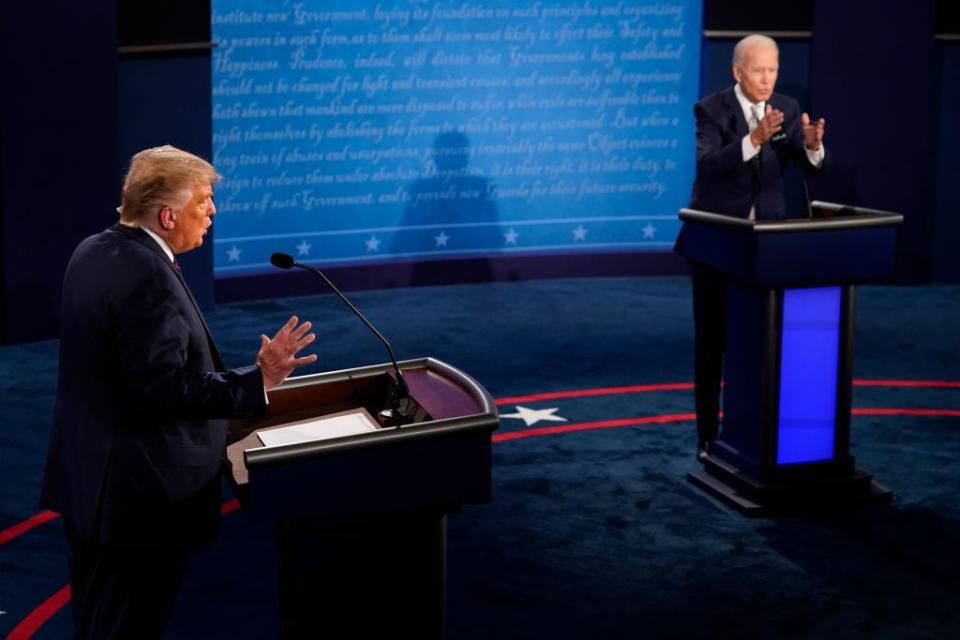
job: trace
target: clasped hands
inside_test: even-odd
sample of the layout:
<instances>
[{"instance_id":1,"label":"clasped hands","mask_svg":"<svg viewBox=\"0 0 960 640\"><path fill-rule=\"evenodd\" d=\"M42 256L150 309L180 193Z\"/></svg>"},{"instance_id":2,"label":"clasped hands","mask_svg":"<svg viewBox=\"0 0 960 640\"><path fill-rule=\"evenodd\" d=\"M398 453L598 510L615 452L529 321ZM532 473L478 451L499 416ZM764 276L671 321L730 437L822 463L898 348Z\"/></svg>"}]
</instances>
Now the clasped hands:
<instances>
[{"instance_id":1,"label":"clasped hands","mask_svg":"<svg viewBox=\"0 0 960 640\"><path fill-rule=\"evenodd\" d=\"M314 341L316 337L314 333L307 333L312 326L309 320L298 325L299 319L293 315L284 326L276 333L272 339L264 335L260 336L261 345L255 363L260 367L265 390L270 390L284 381L295 369L317 361L317 354L312 354L301 357L295 357L299 351Z\"/></svg>"},{"instance_id":2,"label":"clasped hands","mask_svg":"<svg viewBox=\"0 0 960 640\"><path fill-rule=\"evenodd\" d=\"M782 111L772 108L768 103L764 116L750 135L751 142L755 147L759 147L772 138L774 134L781 130L784 119L784 115ZM805 147L811 151L818 151L822 144L825 128L825 119L821 118L812 122L805 111L801 116L801 122Z\"/></svg>"}]
</instances>

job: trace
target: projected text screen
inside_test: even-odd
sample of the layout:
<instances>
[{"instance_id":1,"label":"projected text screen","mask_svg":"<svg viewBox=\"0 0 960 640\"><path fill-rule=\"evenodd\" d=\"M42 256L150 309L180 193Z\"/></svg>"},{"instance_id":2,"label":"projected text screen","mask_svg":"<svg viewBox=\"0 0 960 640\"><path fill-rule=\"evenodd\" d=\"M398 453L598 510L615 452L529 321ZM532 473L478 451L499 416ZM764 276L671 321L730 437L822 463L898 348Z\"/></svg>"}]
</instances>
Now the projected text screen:
<instances>
[{"instance_id":1,"label":"projected text screen","mask_svg":"<svg viewBox=\"0 0 960 640\"><path fill-rule=\"evenodd\" d=\"M466 2L418 2L213 0L213 88L214 164L225 178L218 188L215 275L222 277L267 271L270 252L285 251L303 262L324 265L496 255L506 252L581 252L665 250L677 233L676 209L686 205L694 172L693 104L697 97L701 10L700 1Z\"/></svg>"}]
</instances>

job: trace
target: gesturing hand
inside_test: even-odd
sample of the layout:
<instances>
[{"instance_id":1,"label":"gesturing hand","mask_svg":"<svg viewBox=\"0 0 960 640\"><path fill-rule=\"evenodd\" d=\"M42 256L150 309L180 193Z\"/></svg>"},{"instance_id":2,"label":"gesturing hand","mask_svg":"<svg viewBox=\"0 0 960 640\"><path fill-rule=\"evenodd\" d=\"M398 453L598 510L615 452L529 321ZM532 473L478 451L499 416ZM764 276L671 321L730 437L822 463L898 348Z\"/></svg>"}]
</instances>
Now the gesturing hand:
<instances>
[{"instance_id":1,"label":"gesturing hand","mask_svg":"<svg viewBox=\"0 0 960 640\"><path fill-rule=\"evenodd\" d=\"M317 361L317 354L312 354L302 357L296 357L297 353L315 340L315 334L306 332L313 326L308 321L298 325L299 319L293 315L286 324L271 339L264 335L260 337L261 344L256 361L261 370L265 389L269 390L282 383L294 369Z\"/></svg>"},{"instance_id":2,"label":"gesturing hand","mask_svg":"<svg viewBox=\"0 0 960 640\"><path fill-rule=\"evenodd\" d=\"M818 151L822 143L825 127L825 119L821 117L819 120L812 122L807 113L803 112L801 116L801 120L805 146L812 151Z\"/></svg>"},{"instance_id":3,"label":"gesturing hand","mask_svg":"<svg viewBox=\"0 0 960 640\"><path fill-rule=\"evenodd\" d=\"M756 128L750 134L751 141L754 147L758 147L769 140L775 133L781 130L784 119L784 114L782 111L772 108L768 103L764 116L759 122Z\"/></svg>"}]
</instances>

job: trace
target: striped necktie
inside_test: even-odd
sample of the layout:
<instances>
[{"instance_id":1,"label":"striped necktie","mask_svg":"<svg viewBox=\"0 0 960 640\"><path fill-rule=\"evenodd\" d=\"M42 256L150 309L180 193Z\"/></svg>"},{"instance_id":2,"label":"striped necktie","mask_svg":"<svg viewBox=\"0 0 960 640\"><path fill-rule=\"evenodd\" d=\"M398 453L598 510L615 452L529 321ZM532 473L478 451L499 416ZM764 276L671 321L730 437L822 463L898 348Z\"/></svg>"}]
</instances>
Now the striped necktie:
<instances>
[{"instance_id":1,"label":"striped necktie","mask_svg":"<svg viewBox=\"0 0 960 640\"><path fill-rule=\"evenodd\" d=\"M762 167L762 145L760 151L751 160L752 165L754 172L753 201L748 216L748 220L756 220L757 206L760 187ZM757 103L750 106L750 118L748 124L750 133L758 127L763 114L761 104Z\"/></svg>"},{"instance_id":2,"label":"striped necktie","mask_svg":"<svg viewBox=\"0 0 960 640\"><path fill-rule=\"evenodd\" d=\"M760 104L752 104L750 107L750 112L751 116L748 123L750 132L754 131L758 127L759 123L763 116Z\"/></svg>"}]
</instances>

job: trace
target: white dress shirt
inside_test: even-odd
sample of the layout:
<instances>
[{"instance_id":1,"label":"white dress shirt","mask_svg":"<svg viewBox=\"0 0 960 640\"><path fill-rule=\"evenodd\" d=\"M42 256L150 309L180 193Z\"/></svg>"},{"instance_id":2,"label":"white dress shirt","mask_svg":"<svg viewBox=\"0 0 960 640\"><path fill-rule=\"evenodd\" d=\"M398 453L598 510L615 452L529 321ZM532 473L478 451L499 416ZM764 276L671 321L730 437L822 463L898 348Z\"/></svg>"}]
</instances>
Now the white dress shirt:
<instances>
[{"instance_id":1,"label":"white dress shirt","mask_svg":"<svg viewBox=\"0 0 960 640\"><path fill-rule=\"evenodd\" d=\"M161 248L166 253L172 264L176 264L173 252L163 238L150 229L144 226L139 227L155 240Z\"/></svg>"},{"instance_id":2,"label":"white dress shirt","mask_svg":"<svg viewBox=\"0 0 960 640\"><path fill-rule=\"evenodd\" d=\"M766 110L766 104L764 100L754 104L746 97L738 82L734 88L734 92L743 112L751 133L756 128L757 122L752 118L751 111L762 115L757 120L761 119ZM743 161L747 162L760 153L760 147L754 147L748 132L741 142ZM812 151L805 147L805 151L810 164L818 168L822 165L825 154L825 149L822 143L817 151Z\"/></svg>"}]
</instances>

